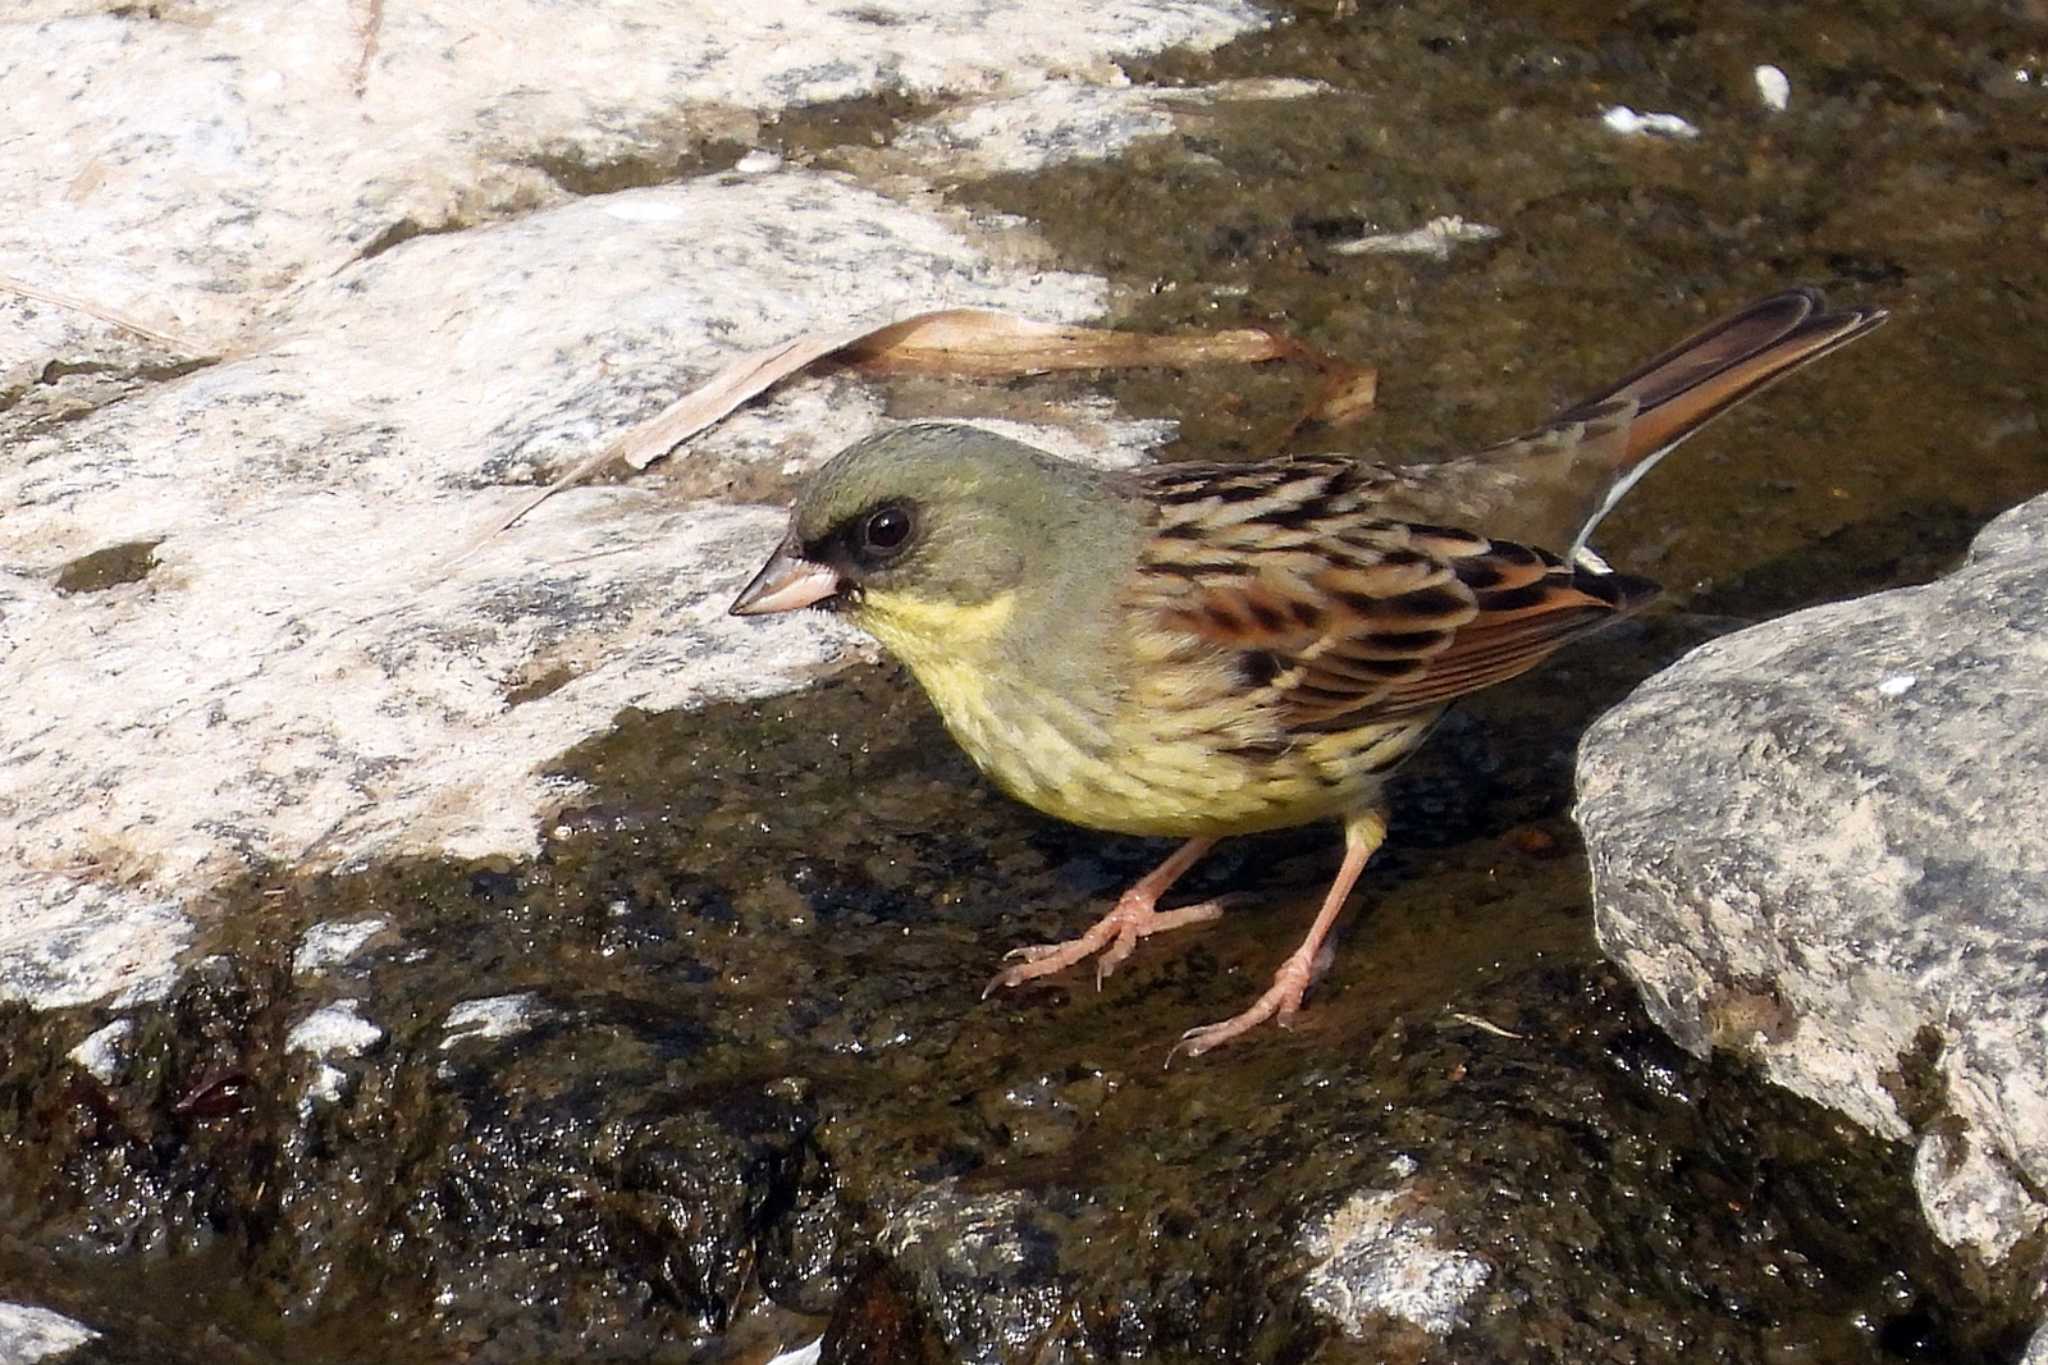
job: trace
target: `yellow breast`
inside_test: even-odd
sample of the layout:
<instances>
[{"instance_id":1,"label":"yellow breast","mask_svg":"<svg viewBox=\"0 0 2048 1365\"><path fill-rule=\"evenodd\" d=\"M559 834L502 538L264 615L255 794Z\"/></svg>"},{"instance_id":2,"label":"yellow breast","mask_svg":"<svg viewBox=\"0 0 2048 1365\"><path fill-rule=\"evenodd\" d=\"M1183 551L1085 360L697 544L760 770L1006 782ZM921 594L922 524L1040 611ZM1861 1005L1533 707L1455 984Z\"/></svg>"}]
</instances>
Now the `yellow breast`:
<instances>
[{"instance_id":1,"label":"yellow breast","mask_svg":"<svg viewBox=\"0 0 2048 1365\"><path fill-rule=\"evenodd\" d=\"M1248 744L1258 720L1231 712L1243 699L1204 684L1195 687L1149 660L1144 680L1091 695L1059 670L1038 671L994 647L1017 608L1012 594L963 607L894 593L869 593L859 621L911 669L961 748L1005 791L1049 815L1088 827L1170 837L1220 836L1293 826L1355 810L1378 790L1381 755L1408 748L1420 734L1328 735L1285 746Z\"/></svg>"}]
</instances>

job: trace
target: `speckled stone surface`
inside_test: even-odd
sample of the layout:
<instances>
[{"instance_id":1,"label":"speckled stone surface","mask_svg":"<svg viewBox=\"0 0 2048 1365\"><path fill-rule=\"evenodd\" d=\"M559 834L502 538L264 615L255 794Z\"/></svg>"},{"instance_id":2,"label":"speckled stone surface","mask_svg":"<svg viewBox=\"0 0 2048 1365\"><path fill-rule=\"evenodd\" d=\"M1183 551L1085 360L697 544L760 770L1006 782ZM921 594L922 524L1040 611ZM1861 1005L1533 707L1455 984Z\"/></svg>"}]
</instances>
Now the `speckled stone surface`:
<instances>
[{"instance_id":1,"label":"speckled stone surface","mask_svg":"<svg viewBox=\"0 0 2048 1365\"><path fill-rule=\"evenodd\" d=\"M1578 820L1589 842L1600 943L1639 983L1656 1018L1692 1050L1724 1045L1757 1056L1775 1079L1883 1134L1920 1143L1915 1180L1925 1214L1941 1237L1997 1263L2043 1224L2038 1192L2048 1177L2048 825L2040 817L2048 780L2048 499L2034 499L1988 525L1962 567L1934 583L1808 610L1710 643L1652 679L1589 729L1580 751Z\"/></svg>"}]
</instances>

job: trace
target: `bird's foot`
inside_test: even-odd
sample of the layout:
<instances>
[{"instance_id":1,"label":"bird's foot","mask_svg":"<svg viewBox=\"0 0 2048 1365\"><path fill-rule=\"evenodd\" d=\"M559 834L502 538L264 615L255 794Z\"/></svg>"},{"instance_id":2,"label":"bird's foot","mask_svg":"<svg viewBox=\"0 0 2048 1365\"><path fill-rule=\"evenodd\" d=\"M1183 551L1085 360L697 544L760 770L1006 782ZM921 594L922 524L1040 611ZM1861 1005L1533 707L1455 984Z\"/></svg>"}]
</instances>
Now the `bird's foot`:
<instances>
[{"instance_id":1,"label":"bird's foot","mask_svg":"<svg viewBox=\"0 0 2048 1365\"><path fill-rule=\"evenodd\" d=\"M1199 1056L1236 1038L1270 1019L1283 1028L1290 1027L1293 1017L1299 1010L1309 985L1329 960L1326 952L1311 956L1307 951L1298 951L1287 959L1275 973L1272 984L1249 1008L1226 1020L1187 1030L1168 1053L1166 1064L1170 1066L1176 1055Z\"/></svg>"},{"instance_id":2,"label":"bird's foot","mask_svg":"<svg viewBox=\"0 0 2048 1365\"><path fill-rule=\"evenodd\" d=\"M1098 988L1133 952L1140 940L1150 935L1219 918L1223 912L1222 902L1213 900L1167 911L1158 911L1153 901L1134 890L1123 895L1116 907L1077 938L1060 942L1019 947L1005 955L1016 962L996 975L983 990L983 999L1001 988L1012 988L1032 980L1057 973L1098 953L1096 976Z\"/></svg>"}]
</instances>

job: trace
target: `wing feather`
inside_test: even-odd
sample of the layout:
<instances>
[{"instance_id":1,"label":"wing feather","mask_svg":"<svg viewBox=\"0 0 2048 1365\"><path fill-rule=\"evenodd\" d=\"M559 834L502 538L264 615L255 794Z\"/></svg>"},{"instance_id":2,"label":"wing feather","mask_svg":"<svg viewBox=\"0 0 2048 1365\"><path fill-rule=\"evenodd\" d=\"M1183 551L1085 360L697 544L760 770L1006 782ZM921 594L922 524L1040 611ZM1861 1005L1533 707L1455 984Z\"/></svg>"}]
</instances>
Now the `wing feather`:
<instances>
[{"instance_id":1,"label":"wing feather","mask_svg":"<svg viewBox=\"0 0 2048 1365\"><path fill-rule=\"evenodd\" d=\"M1235 660L1229 676L1243 706L1272 715L1284 733L1308 734L1360 728L1441 705L1526 672L1569 640L1647 603L1657 590L1642 579L1578 569L1542 549L1488 538L1464 529L1389 518L1375 492L1399 473L1336 459L1293 459L1246 466L1167 465L1139 476L1154 499L1158 519L1145 549L1131 603L1163 658Z\"/></svg>"}]
</instances>

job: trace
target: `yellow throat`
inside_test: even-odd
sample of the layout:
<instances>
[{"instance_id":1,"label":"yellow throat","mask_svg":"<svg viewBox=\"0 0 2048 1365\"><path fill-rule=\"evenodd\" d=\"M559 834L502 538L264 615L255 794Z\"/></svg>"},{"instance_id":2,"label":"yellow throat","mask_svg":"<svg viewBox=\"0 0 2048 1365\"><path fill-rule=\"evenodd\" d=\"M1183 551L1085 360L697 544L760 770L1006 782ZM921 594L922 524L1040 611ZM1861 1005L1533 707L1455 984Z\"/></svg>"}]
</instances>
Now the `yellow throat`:
<instances>
[{"instance_id":1,"label":"yellow throat","mask_svg":"<svg viewBox=\"0 0 2048 1365\"><path fill-rule=\"evenodd\" d=\"M979 711L986 706L985 678L996 649L996 640L1012 618L1016 606L1015 592L1005 592L978 604L961 605L901 592L867 592L854 619L908 666L943 716L951 723L957 715Z\"/></svg>"}]
</instances>

